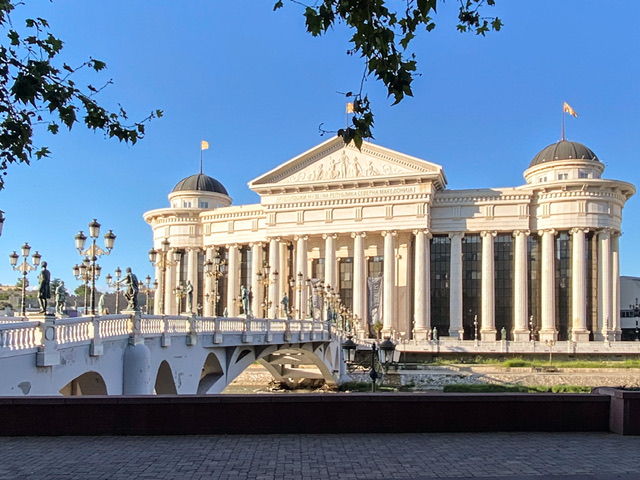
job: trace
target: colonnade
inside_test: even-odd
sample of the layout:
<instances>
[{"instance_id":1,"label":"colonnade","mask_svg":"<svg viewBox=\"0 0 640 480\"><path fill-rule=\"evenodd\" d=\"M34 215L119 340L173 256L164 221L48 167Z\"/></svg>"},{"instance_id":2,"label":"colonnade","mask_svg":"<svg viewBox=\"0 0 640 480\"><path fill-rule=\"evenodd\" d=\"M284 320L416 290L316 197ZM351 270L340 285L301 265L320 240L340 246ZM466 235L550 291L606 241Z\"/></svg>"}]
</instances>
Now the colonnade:
<instances>
[{"instance_id":1,"label":"colonnade","mask_svg":"<svg viewBox=\"0 0 640 480\"><path fill-rule=\"evenodd\" d=\"M417 229L410 232L386 231L339 234L328 233L321 236L298 235L286 238L274 237L246 244L252 251L249 286L252 293L251 310L254 316L261 317L265 311L270 318L282 316L281 299L284 292L291 292L290 304L292 313L303 318L309 317L309 279L314 258L324 258L324 285L339 289L339 257L336 245L339 238L342 245L348 240L347 256L353 257L353 285L351 310L355 318L360 320L361 334L367 314L367 243L381 249L384 259L382 316L384 333L401 328L411 332L417 340L426 340L431 330L431 240L434 233L426 229ZM229 317L240 315L240 245L207 246L199 257L199 248L179 248L183 251L182 260L174 265L156 266L156 278L162 279L155 300L155 312L180 313L174 289L182 281L188 280L205 295L213 295L217 279L204 273L200 262L214 259L217 247L227 250L227 282L226 297L221 299ZM597 236L597 326L592 333L595 340L620 338L619 299L619 233L610 229L599 229L594 231ZM587 308L588 263L586 237L588 228L574 228L569 231L571 238L571 318L569 322L572 341L588 341L590 333ZM532 233L526 229L511 232L513 239L513 269L512 330L510 338L517 341L527 341L530 337L528 287L530 279L527 237ZM540 300L539 337L541 341L557 339L555 244L556 229L545 229L537 232L540 240ZM494 240L498 231L479 231L482 244L480 333L483 340L496 339L495 297ZM449 337L463 338L463 232L448 233L450 243L449 287ZM407 276L412 300L405 312L397 301L399 267L402 263ZM399 233L412 235L412 255L398 255ZM214 316L213 301L205 301L198 312L206 316ZM186 261L186 278L180 278L181 264ZM313 258L310 247L311 239L317 248ZM270 267L268 275L263 271L267 262ZM340 256L345 257L345 248L340 248ZM294 250L290 263L289 248Z\"/></svg>"}]
</instances>

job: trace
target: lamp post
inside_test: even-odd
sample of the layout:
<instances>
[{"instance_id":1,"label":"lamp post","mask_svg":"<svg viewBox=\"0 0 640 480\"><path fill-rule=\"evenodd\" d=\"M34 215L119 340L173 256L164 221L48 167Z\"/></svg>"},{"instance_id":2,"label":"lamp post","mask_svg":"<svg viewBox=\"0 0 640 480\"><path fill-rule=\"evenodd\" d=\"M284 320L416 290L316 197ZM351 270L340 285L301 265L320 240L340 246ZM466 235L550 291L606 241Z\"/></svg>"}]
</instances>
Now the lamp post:
<instances>
[{"instance_id":1,"label":"lamp post","mask_svg":"<svg viewBox=\"0 0 640 480\"><path fill-rule=\"evenodd\" d=\"M302 300L302 291L304 287L303 276L302 272L298 272L297 276L296 289L296 304L297 318L302 320L302 310L303 312L302 305L303 305Z\"/></svg>"},{"instance_id":2,"label":"lamp post","mask_svg":"<svg viewBox=\"0 0 640 480\"><path fill-rule=\"evenodd\" d=\"M152 249L147 253L152 266L162 268L162 273L160 283L160 289L162 296L160 303L161 314L165 315L165 303L164 299L166 298L166 271L167 267L178 265L182 255L178 249L174 250L171 260L169 257L170 242L166 239L161 242L161 246L160 250Z\"/></svg>"},{"instance_id":3,"label":"lamp post","mask_svg":"<svg viewBox=\"0 0 640 480\"><path fill-rule=\"evenodd\" d=\"M99 256L109 255L114 246L116 236L110 229L104 236L104 243L106 250L101 249L97 244L97 238L99 237L101 224L95 219L88 225L91 241L91 246L85 250L84 248L87 238L81 230L75 237L75 241L76 247L80 255L84 256L89 259L90 263L88 272L91 282L91 292L90 313L95 316L95 280L99 277L100 271L96 262Z\"/></svg>"},{"instance_id":4,"label":"lamp post","mask_svg":"<svg viewBox=\"0 0 640 480\"><path fill-rule=\"evenodd\" d=\"M477 315L478 314L474 315L474 340L476 347L478 344L478 322Z\"/></svg>"},{"instance_id":5,"label":"lamp post","mask_svg":"<svg viewBox=\"0 0 640 480\"><path fill-rule=\"evenodd\" d=\"M532 343L535 339L535 335L533 319L533 315L531 315L529 321L530 339L530 340Z\"/></svg>"},{"instance_id":6,"label":"lamp post","mask_svg":"<svg viewBox=\"0 0 640 480\"><path fill-rule=\"evenodd\" d=\"M369 375L372 381L372 392L376 393L376 382L379 377L378 373L375 367L375 363L377 359L377 346L375 342L372 343L371 358L371 367Z\"/></svg>"},{"instance_id":7,"label":"lamp post","mask_svg":"<svg viewBox=\"0 0 640 480\"><path fill-rule=\"evenodd\" d=\"M213 278L213 291L206 294L207 300L211 298L212 306L213 316L217 316L217 306L220 299L219 288L219 280L224 274L224 268L225 262L221 258L217 250L214 258L206 261L204 267L205 275Z\"/></svg>"},{"instance_id":8,"label":"lamp post","mask_svg":"<svg viewBox=\"0 0 640 480\"><path fill-rule=\"evenodd\" d=\"M182 310L182 300L186 295L185 289L181 281L173 290L173 292L176 296L177 306L177 312L179 315Z\"/></svg>"},{"instance_id":9,"label":"lamp post","mask_svg":"<svg viewBox=\"0 0 640 480\"><path fill-rule=\"evenodd\" d=\"M313 289L310 277L305 280L306 287L306 291L308 294L308 308L307 315L308 313L308 318L313 318Z\"/></svg>"},{"instance_id":10,"label":"lamp post","mask_svg":"<svg viewBox=\"0 0 640 480\"><path fill-rule=\"evenodd\" d=\"M544 341L546 342L545 343L549 348L549 364L553 363L552 362L552 349L556 342L555 340L548 339Z\"/></svg>"},{"instance_id":11,"label":"lamp post","mask_svg":"<svg viewBox=\"0 0 640 480\"><path fill-rule=\"evenodd\" d=\"M258 271L256 274L258 281L258 283L262 285L263 289L263 301L261 305L263 310L263 318L268 318L268 311L272 303L269 300L269 290L270 279L269 275L270 271L270 267L268 263L264 262L262 271Z\"/></svg>"},{"instance_id":12,"label":"lamp post","mask_svg":"<svg viewBox=\"0 0 640 480\"><path fill-rule=\"evenodd\" d=\"M355 354L357 346L353 340L352 335L348 335L346 340L341 344L341 348L342 348L345 361L348 371L353 364L355 359Z\"/></svg>"},{"instance_id":13,"label":"lamp post","mask_svg":"<svg viewBox=\"0 0 640 480\"><path fill-rule=\"evenodd\" d=\"M36 251L32 256L32 265L28 263L27 258L29 255L31 247L26 242L21 248L21 255L23 259L22 263L18 264L19 255L15 251L9 255L11 265L14 271L18 271L22 272L22 286L21 309L21 315L26 316L26 292L27 276L30 271L35 270L40 263L41 259L41 255Z\"/></svg>"},{"instance_id":14,"label":"lamp post","mask_svg":"<svg viewBox=\"0 0 640 480\"><path fill-rule=\"evenodd\" d=\"M382 354L382 359L383 368L385 372L388 367L393 361L393 356L396 346L391 339L391 337L385 337L385 339L380 343L379 348Z\"/></svg>"},{"instance_id":15,"label":"lamp post","mask_svg":"<svg viewBox=\"0 0 640 480\"><path fill-rule=\"evenodd\" d=\"M149 294L154 290L151 287L151 278L148 274L144 281L139 281L139 290L145 294L145 312L148 316L149 312ZM157 285L157 282L154 282L154 286Z\"/></svg>"},{"instance_id":16,"label":"lamp post","mask_svg":"<svg viewBox=\"0 0 640 480\"><path fill-rule=\"evenodd\" d=\"M1 209L0 212L0 235L1 237L4 222L5 220L4 213Z\"/></svg>"},{"instance_id":17,"label":"lamp post","mask_svg":"<svg viewBox=\"0 0 640 480\"><path fill-rule=\"evenodd\" d=\"M116 290L115 295L115 314L119 314L119 299L120 285L119 281L122 273L121 269L118 266L114 272L115 276L115 286ZM105 278L109 287L111 287L113 282L113 278L111 274L107 274Z\"/></svg>"}]
</instances>

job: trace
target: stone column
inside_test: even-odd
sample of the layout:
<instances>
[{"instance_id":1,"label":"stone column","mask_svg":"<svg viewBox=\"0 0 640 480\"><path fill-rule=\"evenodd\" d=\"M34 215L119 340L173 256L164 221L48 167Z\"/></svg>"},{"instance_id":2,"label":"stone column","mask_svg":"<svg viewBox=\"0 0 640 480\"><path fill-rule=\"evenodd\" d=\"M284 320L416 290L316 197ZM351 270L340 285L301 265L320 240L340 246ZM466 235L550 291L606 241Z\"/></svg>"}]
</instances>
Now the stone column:
<instances>
[{"instance_id":1,"label":"stone column","mask_svg":"<svg viewBox=\"0 0 640 480\"><path fill-rule=\"evenodd\" d=\"M259 281L257 273L261 271L264 275L263 268L263 244L260 242L250 243L252 255L251 270L252 279L251 277L251 292L252 296L251 305L251 312L253 316L259 318L263 316L263 311L261 307L261 303L263 299L263 288Z\"/></svg>"},{"instance_id":2,"label":"stone column","mask_svg":"<svg viewBox=\"0 0 640 480\"><path fill-rule=\"evenodd\" d=\"M179 264L166 267L165 278L165 293L164 297L165 305L165 313L168 315L178 315L177 306L176 297L174 293L174 289L177 285L178 278L177 271ZM166 254L169 259L173 258L173 250L171 250Z\"/></svg>"},{"instance_id":3,"label":"stone column","mask_svg":"<svg viewBox=\"0 0 640 480\"><path fill-rule=\"evenodd\" d=\"M305 288L305 281L308 277L307 270L307 248L308 236L303 235L295 237L296 243L296 253L295 280L296 287L295 290L295 298L293 302L296 310L299 314L299 318L303 319L307 317L308 304L304 290Z\"/></svg>"},{"instance_id":4,"label":"stone column","mask_svg":"<svg viewBox=\"0 0 640 480\"><path fill-rule=\"evenodd\" d=\"M574 342L589 342L589 333L587 325L587 317L586 300L587 296L586 279L587 274L586 259L585 235L589 229L575 228L570 231L572 238L571 266L572 272L571 286L572 298L572 314L571 337Z\"/></svg>"},{"instance_id":5,"label":"stone column","mask_svg":"<svg viewBox=\"0 0 640 480\"><path fill-rule=\"evenodd\" d=\"M612 283L612 306L611 315L612 321L610 324L613 330L611 334L612 340L621 341L620 305L620 292L619 247L619 240L620 232L613 231L611 239L611 259L612 275L611 279Z\"/></svg>"},{"instance_id":6,"label":"stone column","mask_svg":"<svg viewBox=\"0 0 640 480\"><path fill-rule=\"evenodd\" d=\"M515 240L514 251L514 295L513 326L514 324L513 337L514 341L528 341L530 336L527 322L528 318L528 277L527 260L528 256L527 241L527 237L530 232L526 231L517 230L512 233Z\"/></svg>"},{"instance_id":7,"label":"stone column","mask_svg":"<svg viewBox=\"0 0 640 480\"><path fill-rule=\"evenodd\" d=\"M278 280L279 272L276 277L275 272L278 271L279 261L279 238L271 238L269 242L269 263L270 267L268 292L269 294L268 300L270 304L268 311L269 318L277 318L278 307L280 300L280 292Z\"/></svg>"},{"instance_id":8,"label":"stone column","mask_svg":"<svg viewBox=\"0 0 640 480\"><path fill-rule=\"evenodd\" d=\"M414 296L414 322L415 322L413 335L416 340L425 341L428 339L428 332L430 329L430 241L431 235L428 230L414 230L415 240Z\"/></svg>"},{"instance_id":9,"label":"stone column","mask_svg":"<svg viewBox=\"0 0 640 480\"><path fill-rule=\"evenodd\" d=\"M462 280L462 244L463 232L453 232L448 235L451 240L450 251L450 314L450 328L449 333L451 337L455 337L456 333L461 340L464 332L463 323L463 303Z\"/></svg>"},{"instance_id":10,"label":"stone column","mask_svg":"<svg viewBox=\"0 0 640 480\"><path fill-rule=\"evenodd\" d=\"M391 329L393 328L395 319L395 278L396 268L395 241L396 231L391 232L383 231L382 235L384 238L384 256L383 279L383 335L391 335Z\"/></svg>"},{"instance_id":11,"label":"stone column","mask_svg":"<svg viewBox=\"0 0 640 480\"><path fill-rule=\"evenodd\" d=\"M227 276L228 276L226 306L228 317L237 317L239 313L238 306L236 300L239 294L239 253L237 244L232 244L227 246L228 250L228 269Z\"/></svg>"},{"instance_id":12,"label":"stone column","mask_svg":"<svg viewBox=\"0 0 640 480\"><path fill-rule=\"evenodd\" d=\"M593 333L595 340L603 341L607 339L612 340L608 332L611 330L612 322L612 298L613 292L612 283L611 232L608 228L598 231L598 331Z\"/></svg>"},{"instance_id":13,"label":"stone column","mask_svg":"<svg viewBox=\"0 0 640 480\"><path fill-rule=\"evenodd\" d=\"M207 275L205 271L204 280L204 287L203 291L204 305L204 309L203 309L205 317L211 317L215 316L215 312L213 310L213 306L214 300L212 297L214 294L214 278L211 274ZM215 250L211 247L207 247L205 251L205 257L204 255L205 263L209 261L213 262L213 259L215 255Z\"/></svg>"},{"instance_id":14,"label":"stone column","mask_svg":"<svg viewBox=\"0 0 640 480\"><path fill-rule=\"evenodd\" d=\"M290 243L286 240L281 239L280 243L279 262L277 269L279 273L277 280L278 281L279 297L277 298L279 317L282 318L286 318L286 315L283 304L281 303L284 293L287 292L287 295L290 296L289 289L289 249ZM292 307L296 301L289 296L289 308L293 308Z\"/></svg>"},{"instance_id":15,"label":"stone column","mask_svg":"<svg viewBox=\"0 0 640 480\"><path fill-rule=\"evenodd\" d=\"M482 340L496 341L495 312L495 270L494 247L494 238L498 232L481 231L482 243L482 268L481 291L482 300L481 303L481 326L480 331Z\"/></svg>"},{"instance_id":16,"label":"stone column","mask_svg":"<svg viewBox=\"0 0 640 480\"><path fill-rule=\"evenodd\" d=\"M538 232L542 239L541 244L541 318L540 341L557 340L557 330L555 324L555 269L554 250L555 230L543 230Z\"/></svg>"},{"instance_id":17,"label":"stone column","mask_svg":"<svg viewBox=\"0 0 640 480\"><path fill-rule=\"evenodd\" d=\"M198 301L198 258L199 248L187 248L187 278L191 283L193 287L192 302L192 313L198 313L197 307ZM186 288L186 281L185 286Z\"/></svg>"},{"instance_id":18,"label":"stone column","mask_svg":"<svg viewBox=\"0 0 640 480\"><path fill-rule=\"evenodd\" d=\"M337 285L336 266L336 258L335 241L338 235L334 234L324 234L322 239L325 239L325 262L324 283L326 287L331 287L335 289L339 286Z\"/></svg>"},{"instance_id":19,"label":"stone column","mask_svg":"<svg viewBox=\"0 0 640 480\"><path fill-rule=\"evenodd\" d=\"M154 306L153 313L156 315L162 315L162 310L164 295L164 290L166 290L162 284L162 278L163 270L158 264L155 268L155 279L157 280L158 284L157 290L154 294ZM161 253L157 255L160 257Z\"/></svg>"},{"instance_id":20,"label":"stone column","mask_svg":"<svg viewBox=\"0 0 640 480\"><path fill-rule=\"evenodd\" d=\"M354 277L353 282L353 308L354 320L357 316L359 322L357 336L363 336L365 331L364 327L366 323L366 318L367 312L365 300L366 300L366 264L364 248L364 239L367 233L361 232L351 233L351 236L354 240L353 255L354 269L353 273Z\"/></svg>"}]
</instances>

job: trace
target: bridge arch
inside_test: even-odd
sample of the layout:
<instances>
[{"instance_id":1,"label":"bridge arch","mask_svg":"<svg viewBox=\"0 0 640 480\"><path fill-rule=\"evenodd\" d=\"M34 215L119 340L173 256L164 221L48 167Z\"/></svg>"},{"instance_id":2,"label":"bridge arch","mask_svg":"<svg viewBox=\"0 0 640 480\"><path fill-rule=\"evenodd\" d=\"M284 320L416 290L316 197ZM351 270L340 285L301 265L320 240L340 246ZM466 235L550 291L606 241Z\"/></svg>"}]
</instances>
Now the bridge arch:
<instances>
[{"instance_id":1,"label":"bridge arch","mask_svg":"<svg viewBox=\"0 0 640 480\"><path fill-rule=\"evenodd\" d=\"M102 376L97 372L93 371L89 371L73 379L59 390L59 393L64 396L96 395L108 395L106 384Z\"/></svg>"},{"instance_id":2,"label":"bridge arch","mask_svg":"<svg viewBox=\"0 0 640 480\"><path fill-rule=\"evenodd\" d=\"M198 395L199 394L213 393L212 390L215 386L215 392L217 393L223 389L225 385L219 385L224 382L220 381L224 375L224 371L221 363L215 352L211 352L207 356L204 362L197 390Z\"/></svg>"},{"instance_id":3,"label":"bridge arch","mask_svg":"<svg viewBox=\"0 0 640 480\"><path fill-rule=\"evenodd\" d=\"M165 359L160 364L157 372L154 390L156 394L160 395L171 394L178 394L172 370L169 364Z\"/></svg>"}]
</instances>

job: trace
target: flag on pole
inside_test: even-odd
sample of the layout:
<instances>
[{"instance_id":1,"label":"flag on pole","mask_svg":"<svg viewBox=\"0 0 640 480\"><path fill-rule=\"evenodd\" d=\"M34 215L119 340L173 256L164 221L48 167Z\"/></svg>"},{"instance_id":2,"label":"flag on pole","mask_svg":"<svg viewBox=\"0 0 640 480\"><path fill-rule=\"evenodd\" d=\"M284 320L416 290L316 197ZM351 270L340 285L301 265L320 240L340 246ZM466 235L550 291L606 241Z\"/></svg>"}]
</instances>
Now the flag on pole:
<instances>
[{"instance_id":1,"label":"flag on pole","mask_svg":"<svg viewBox=\"0 0 640 480\"><path fill-rule=\"evenodd\" d=\"M201 150L204 150L209 149L209 143L206 141L201 141Z\"/></svg>"},{"instance_id":2,"label":"flag on pole","mask_svg":"<svg viewBox=\"0 0 640 480\"><path fill-rule=\"evenodd\" d=\"M350 102L349 101L346 105L346 112L347 114L352 113L354 113L354 104Z\"/></svg>"},{"instance_id":3,"label":"flag on pole","mask_svg":"<svg viewBox=\"0 0 640 480\"><path fill-rule=\"evenodd\" d=\"M575 111L568 103L564 102L563 103L563 112L566 113L567 113L574 117L577 117L578 115Z\"/></svg>"}]
</instances>

